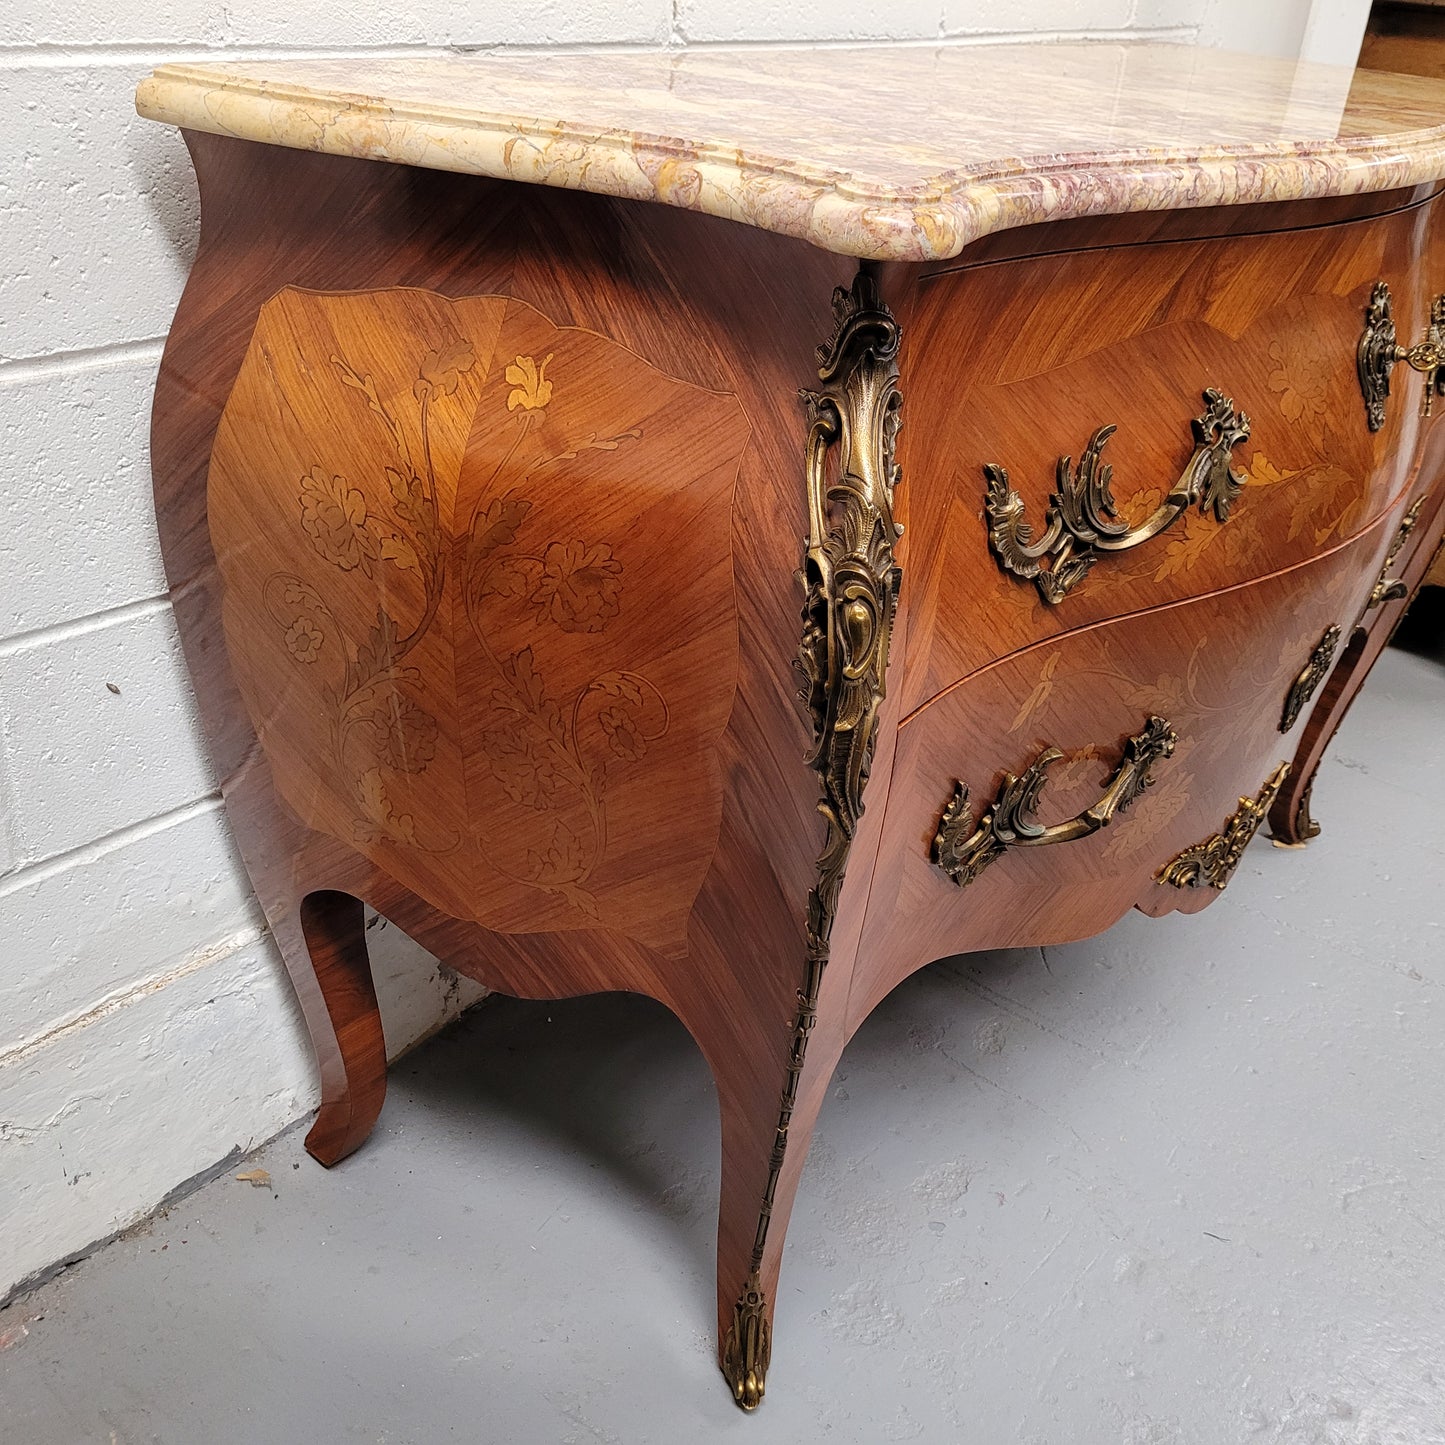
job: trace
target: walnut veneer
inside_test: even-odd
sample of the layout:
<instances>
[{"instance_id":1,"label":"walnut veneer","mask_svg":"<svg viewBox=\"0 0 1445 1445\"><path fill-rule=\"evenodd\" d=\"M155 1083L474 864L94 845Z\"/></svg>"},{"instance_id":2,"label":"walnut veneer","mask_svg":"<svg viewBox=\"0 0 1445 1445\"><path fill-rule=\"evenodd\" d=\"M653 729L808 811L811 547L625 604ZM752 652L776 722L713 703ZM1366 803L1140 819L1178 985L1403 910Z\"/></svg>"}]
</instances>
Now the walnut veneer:
<instances>
[{"instance_id":1,"label":"walnut veneer","mask_svg":"<svg viewBox=\"0 0 1445 1445\"><path fill-rule=\"evenodd\" d=\"M1375 185L1317 185L1296 202L1056 221L990 235L952 260L860 262L684 203L645 205L573 176L557 188L332 154L188 130L202 193L202 240L156 384L153 454L158 519L183 640L237 843L298 992L321 1066L323 1103L306 1145L327 1165L361 1145L383 1106L386 1058L362 924L365 903L488 988L537 999L624 988L662 1000L690 1030L718 1081L723 1160L717 1259L719 1359L740 1405L762 1399L787 1220L820 1104L845 1043L889 988L935 958L973 949L1051 943L1102 931L1128 909L1194 911L1216 897L1266 814L1284 842L1309 834L1308 792L1323 749L1440 542L1445 432L1427 414L1436 376L1411 370L1381 329L1386 282L1401 350L1424 338L1445 271L1437 170L1383 167ZM1369 313L1391 394L1370 406L1357 355Z\"/></svg>"}]
</instances>

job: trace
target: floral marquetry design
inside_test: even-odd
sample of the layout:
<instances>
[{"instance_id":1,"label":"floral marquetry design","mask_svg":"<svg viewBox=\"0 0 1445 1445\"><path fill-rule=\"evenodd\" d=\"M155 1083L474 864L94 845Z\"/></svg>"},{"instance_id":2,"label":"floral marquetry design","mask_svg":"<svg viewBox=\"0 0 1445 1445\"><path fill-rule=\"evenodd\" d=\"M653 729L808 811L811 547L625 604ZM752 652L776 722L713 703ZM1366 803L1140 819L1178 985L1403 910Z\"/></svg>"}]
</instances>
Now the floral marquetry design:
<instances>
[{"instance_id":1,"label":"floral marquetry design","mask_svg":"<svg viewBox=\"0 0 1445 1445\"><path fill-rule=\"evenodd\" d=\"M531 596L540 616L569 631L598 632L620 607L621 566L606 544L588 545L580 541L550 543L540 562L541 572Z\"/></svg>"},{"instance_id":2,"label":"floral marquetry design","mask_svg":"<svg viewBox=\"0 0 1445 1445\"><path fill-rule=\"evenodd\" d=\"M545 368L553 358L550 354L539 364L531 357L519 356L505 370L505 380L514 388L509 392L507 402L508 410L522 409L531 411L544 409L550 400L552 391L552 383L544 378Z\"/></svg>"},{"instance_id":3,"label":"floral marquetry design","mask_svg":"<svg viewBox=\"0 0 1445 1445\"><path fill-rule=\"evenodd\" d=\"M316 662L324 641L324 634L314 622L306 617L299 617L286 628L284 638L287 649L302 665Z\"/></svg>"},{"instance_id":4,"label":"floral marquetry design","mask_svg":"<svg viewBox=\"0 0 1445 1445\"><path fill-rule=\"evenodd\" d=\"M299 501L302 528L310 538L317 553L326 561L344 570L359 568L368 577L380 553L378 540L369 527L365 497L341 476L329 476L324 467L318 465L301 478Z\"/></svg>"},{"instance_id":5,"label":"floral marquetry design","mask_svg":"<svg viewBox=\"0 0 1445 1445\"><path fill-rule=\"evenodd\" d=\"M732 484L748 431L736 400L675 380L601 335L554 325L527 305L496 296L454 302L411 289L337 296L286 290L266 304L219 429L210 472L211 535L225 587L226 636L238 682L282 795L308 824L359 850L439 909L501 931L609 926L676 953L720 823L721 791L716 749L736 685L737 625L730 566ZM645 836L661 862L650 878L627 866L625 854ZM659 812L655 798L681 792L692 806ZM650 532L661 523L670 552L660 557Z\"/></svg>"}]
</instances>

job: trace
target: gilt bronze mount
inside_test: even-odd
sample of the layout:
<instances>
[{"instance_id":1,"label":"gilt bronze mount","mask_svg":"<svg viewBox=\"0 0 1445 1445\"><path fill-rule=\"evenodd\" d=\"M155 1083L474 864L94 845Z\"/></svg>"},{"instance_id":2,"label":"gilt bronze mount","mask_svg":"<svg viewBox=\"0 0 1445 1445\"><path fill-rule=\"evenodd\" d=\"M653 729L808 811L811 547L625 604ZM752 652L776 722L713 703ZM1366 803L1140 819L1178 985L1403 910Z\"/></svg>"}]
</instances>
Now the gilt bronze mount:
<instances>
[{"instance_id":1,"label":"gilt bronze mount","mask_svg":"<svg viewBox=\"0 0 1445 1445\"><path fill-rule=\"evenodd\" d=\"M1164 718L1149 716L1141 732L1125 740L1122 757L1098 801L1071 819L1045 827L1033 819L1048 768L1064 756L1057 747L1047 747L1021 775L1006 773L995 800L983 812L975 825L969 809L969 788L959 781L942 813L929 858L960 887L972 882L1011 847L1034 847L1072 841L1097 831L1126 809L1154 781L1150 771L1154 761L1172 755L1178 737Z\"/></svg>"},{"instance_id":2,"label":"gilt bronze mount","mask_svg":"<svg viewBox=\"0 0 1445 1445\"><path fill-rule=\"evenodd\" d=\"M1237 810L1227 819L1221 831L1180 853L1158 873L1156 881L1179 889L1209 887L1219 890L1224 889L1238 865L1248 844L1259 829L1290 772L1290 763L1280 763L1254 798L1240 796Z\"/></svg>"},{"instance_id":3,"label":"gilt bronze mount","mask_svg":"<svg viewBox=\"0 0 1445 1445\"><path fill-rule=\"evenodd\" d=\"M1391 370L1402 360L1414 370L1425 374L1422 415L1430 416L1434 394L1445 386L1445 294L1434 298L1424 340L1409 348L1398 345L1389 286L1382 280L1375 283L1366 310L1365 326L1357 347L1356 365L1370 432L1379 431L1385 424L1385 405L1390 393Z\"/></svg>"},{"instance_id":4,"label":"gilt bronze mount","mask_svg":"<svg viewBox=\"0 0 1445 1445\"><path fill-rule=\"evenodd\" d=\"M1390 576L1395 561L1417 525L1426 500L1426 496L1420 496L1405 515L1385 559L1379 576L1366 603L1365 612L1386 602L1403 599L1409 595L1409 589L1406 583Z\"/></svg>"},{"instance_id":5,"label":"gilt bronze mount","mask_svg":"<svg viewBox=\"0 0 1445 1445\"><path fill-rule=\"evenodd\" d=\"M805 459L809 531L799 576L805 592L797 667L813 736L805 760L819 777L826 834L806 908L807 955L774 1141L746 1279L724 1341L721 1364L736 1401L745 1410L755 1409L764 1397L772 1338L761 1273L771 1214L829 952L833 922L876 744L892 628L902 578L893 547L902 530L892 515L899 469L894 459L901 404L898 377L899 327L879 295L874 268L863 266L850 287L834 290L834 335L817 350L820 388L801 392L809 423Z\"/></svg>"},{"instance_id":6,"label":"gilt bronze mount","mask_svg":"<svg viewBox=\"0 0 1445 1445\"><path fill-rule=\"evenodd\" d=\"M1006 572L1035 583L1046 603L1056 605L1089 574L1100 553L1128 551L1158 536L1197 502L1202 515L1212 511L1219 523L1226 521L1246 479L1231 467L1232 449L1250 436L1250 420L1219 390L1208 389L1203 392L1205 411L1191 421L1195 449L1176 483L1155 512L1143 522L1132 526L1119 520L1112 490L1112 466L1102 460L1104 446L1117 429L1115 424L1102 425L1092 435L1075 470L1070 456L1060 456L1042 536L1035 543L1031 524L1024 520L1025 502L1011 487L1008 469L992 462L984 467L990 545Z\"/></svg>"},{"instance_id":7,"label":"gilt bronze mount","mask_svg":"<svg viewBox=\"0 0 1445 1445\"><path fill-rule=\"evenodd\" d=\"M1342 628L1334 623L1324 632L1305 665L1292 684L1286 698L1279 726L1280 733L1288 733L1298 720L1303 710L1327 675L1342 635Z\"/></svg>"}]
</instances>

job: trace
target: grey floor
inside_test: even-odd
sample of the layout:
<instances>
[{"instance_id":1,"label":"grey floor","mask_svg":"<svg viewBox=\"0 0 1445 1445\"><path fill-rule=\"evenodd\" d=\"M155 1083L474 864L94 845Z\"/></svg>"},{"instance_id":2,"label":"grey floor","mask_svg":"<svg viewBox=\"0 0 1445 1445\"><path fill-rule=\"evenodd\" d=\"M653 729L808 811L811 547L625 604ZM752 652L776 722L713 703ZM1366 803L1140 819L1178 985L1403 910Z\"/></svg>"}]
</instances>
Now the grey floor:
<instances>
[{"instance_id":1,"label":"grey floor","mask_svg":"<svg viewBox=\"0 0 1445 1445\"><path fill-rule=\"evenodd\" d=\"M271 1172L274 1191L223 1177L0 1315L0 1438L8 1445L387 1442L949 1441L980 1445L1263 1445L1412 1445L1445 1441L1445 906L1445 666L1392 651L1346 724L1314 793L1325 834L1300 853L1255 842L1224 899L1197 919L1129 917L1101 939L1065 948L991 954L933 966L894 992L849 1048L823 1116L792 1226L767 1403L751 1419L735 1411L713 1364L710 1334L717 1130L711 1086L698 1054L670 1015L646 1001L609 996L548 1007L494 999L397 1066L380 1128L365 1149L329 1174L305 1158L295 1130L247 1162Z\"/></svg>"}]
</instances>

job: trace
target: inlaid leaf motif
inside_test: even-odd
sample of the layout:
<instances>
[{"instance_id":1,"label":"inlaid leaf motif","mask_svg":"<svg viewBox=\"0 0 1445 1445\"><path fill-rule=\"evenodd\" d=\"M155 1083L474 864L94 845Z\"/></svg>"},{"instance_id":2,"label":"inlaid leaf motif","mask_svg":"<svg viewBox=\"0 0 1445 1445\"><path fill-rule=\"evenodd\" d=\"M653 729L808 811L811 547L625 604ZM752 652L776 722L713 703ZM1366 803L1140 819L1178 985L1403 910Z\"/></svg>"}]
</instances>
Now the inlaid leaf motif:
<instances>
[{"instance_id":1,"label":"inlaid leaf motif","mask_svg":"<svg viewBox=\"0 0 1445 1445\"><path fill-rule=\"evenodd\" d=\"M382 835L415 846L419 844L413 814L399 812L389 794L380 767L371 767L363 772L358 780L357 799L366 820L357 824L357 832L364 838Z\"/></svg>"},{"instance_id":2,"label":"inlaid leaf motif","mask_svg":"<svg viewBox=\"0 0 1445 1445\"><path fill-rule=\"evenodd\" d=\"M611 671L598 676L591 686L609 696L620 698L632 704L640 704L643 699L643 689L636 677L617 671Z\"/></svg>"},{"instance_id":3,"label":"inlaid leaf motif","mask_svg":"<svg viewBox=\"0 0 1445 1445\"><path fill-rule=\"evenodd\" d=\"M642 430L633 428L612 436L600 437L594 432L577 441L572 442L567 449L533 464L524 475L523 482L527 481L550 468L575 460L585 451L615 451L628 442L642 439Z\"/></svg>"},{"instance_id":4,"label":"inlaid leaf motif","mask_svg":"<svg viewBox=\"0 0 1445 1445\"><path fill-rule=\"evenodd\" d=\"M1024 701L1010 726L1009 732L1016 732L1051 695L1053 688L1053 680L1062 654L1056 651L1051 653L1040 670L1038 680L1028 697Z\"/></svg>"},{"instance_id":5,"label":"inlaid leaf motif","mask_svg":"<svg viewBox=\"0 0 1445 1445\"><path fill-rule=\"evenodd\" d=\"M531 508L531 501L509 495L490 500L481 516L480 525L474 528L471 535L471 549L474 562L487 557L499 548L509 545L515 540L518 530Z\"/></svg>"},{"instance_id":6,"label":"inlaid leaf motif","mask_svg":"<svg viewBox=\"0 0 1445 1445\"><path fill-rule=\"evenodd\" d=\"M558 823L552 833L550 845L543 854L531 853L529 857L539 878L551 877L571 880L581 872L584 861L582 840L563 823Z\"/></svg>"},{"instance_id":7,"label":"inlaid leaf motif","mask_svg":"<svg viewBox=\"0 0 1445 1445\"><path fill-rule=\"evenodd\" d=\"M341 374L344 384L358 391L366 401L368 410L381 420L395 440L399 441L399 430L394 419L382 403L372 373L359 374L341 358L333 355L331 361Z\"/></svg>"},{"instance_id":8,"label":"inlaid leaf motif","mask_svg":"<svg viewBox=\"0 0 1445 1445\"><path fill-rule=\"evenodd\" d=\"M1260 451L1256 449L1251 456L1246 481L1247 486L1259 488L1272 486L1297 476L1299 472L1282 470Z\"/></svg>"},{"instance_id":9,"label":"inlaid leaf motif","mask_svg":"<svg viewBox=\"0 0 1445 1445\"><path fill-rule=\"evenodd\" d=\"M356 663L359 680L365 682L386 671L392 664L398 653L398 629L396 621L384 608L378 607L376 622L370 630L366 642L357 648Z\"/></svg>"},{"instance_id":10,"label":"inlaid leaf motif","mask_svg":"<svg viewBox=\"0 0 1445 1445\"><path fill-rule=\"evenodd\" d=\"M420 571L420 563L418 555L412 543L398 533L382 538L380 545L380 554L383 559L394 562L401 571Z\"/></svg>"},{"instance_id":11,"label":"inlaid leaf motif","mask_svg":"<svg viewBox=\"0 0 1445 1445\"><path fill-rule=\"evenodd\" d=\"M509 687L495 689L492 695L494 703L502 709L526 714L538 721L556 741L565 744L567 735L560 708L546 693L543 680L535 667L533 649L527 646L502 665L503 674Z\"/></svg>"},{"instance_id":12,"label":"inlaid leaf motif","mask_svg":"<svg viewBox=\"0 0 1445 1445\"><path fill-rule=\"evenodd\" d=\"M422 480L413 470L402 474L393 467L386 467L386 483L392 493L392 499L396 505L397 512L403 512L418 503L422 494Z\"/></svg>"},{"instance_id":13,"label":"inlaid leaf motif","mask_svg":"<svg viewBox=\"0 0 1445 1445\"><path fill-rule=\"evenodd\" d=\"M1186 515L1179 528L1175 529L1166 546L1163 559L1154 574L1154 582L1163 581L1179 572L1190 570L1214 537L1221 534L1222 529L1209 529L1196 525L1198 518L1192 513Z\"/></svg>"},{"instance_id":14,"label":"inlaid leaf motif","mask_svg":"<svg viewBox=\"0 0 1445 1445\"><path fill-rule=\"evenodd\" d=\"M420 477L409 469L404 472L388 465L385 473L398 520L412 529L423 550L421 554L406 539L395 534L391 537L392 551L388 552L386 540L382 544L382 557L397 561L406 570L421 570L424 561L429 571L439 544L439 524L434 503ZM406 558L410 558L410 567L405 566Z\"/></svg>"},{"instance_id":15,"label":"inlaid leaf motif","mask_svg":"<svg viewBox=\"0 0 1445 1445\"><path fill-rule=\"evenodd\" d=\"M1126 675L1117 675L1116 683L1118 695L1131 712L1139 712L1147 714L1169 712L1172 703L1185 692L1182 681L1179 677L1165 675L1152 684L1136 682Z\"/></svg>"}]
</instances>

